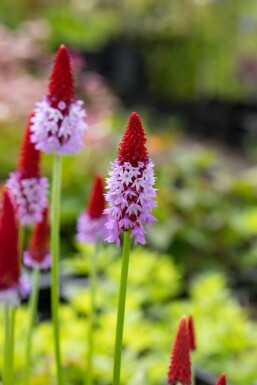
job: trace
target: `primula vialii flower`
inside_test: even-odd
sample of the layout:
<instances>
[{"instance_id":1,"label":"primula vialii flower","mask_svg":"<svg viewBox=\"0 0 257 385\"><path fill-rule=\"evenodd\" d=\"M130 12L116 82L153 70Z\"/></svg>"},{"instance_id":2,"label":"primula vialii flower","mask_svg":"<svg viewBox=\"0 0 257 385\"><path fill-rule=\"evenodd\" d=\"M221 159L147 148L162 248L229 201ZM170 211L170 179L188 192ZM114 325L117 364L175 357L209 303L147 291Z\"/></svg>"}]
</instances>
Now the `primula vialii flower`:
<instances>
[{"instance_id":1,"label":"primula vialii flower","mask_svg":"<svg viewBox=\"0 0 257 385\"><path fill-rule=\"evenodd\" d=\"M155 219L151 213L156 204L153 199L156 195L156 191L153 187L155 180L153 168L153 163L149 157L145 146L146 138L139 114L133 112L130 117L127 128L124 135L119 148L118 156L115 161L111 164L112 170L109 174L110 176L107 180L107 190L106 199L110 207L104 211L108 216L108 220L106 226L110 233L107 242L116 242L118 247L120 244L119 234L123 231L132 230L131 235L135 240L135 244L139 243L146 244L145 235L144 224L151 225Z\"/></svg>"},{"instance_id":2,"label":"primula vialii flower","mask_svg":"<svg viewBox=\"0 0 257 385\"><path fill-rule=\"evenodd\" d=\"M37 103L34 110L35 114L32 120L31 130L32 134L31 140L35 143L36 148L46 153L52 153L60 155L66 155L75 153L81 149L83 145L83 135L87 127L84 119L86 114L83 108L83 102L74 98L74 83L69 52L65 46L61 45L57 53L50 79L47 96L42 101Z\"/></svg>"},{"instance_id":3,"label":"primula vialii flower","mask_svg":"<svg viewBox=\"0 0 257 385\"><path fill-rule=\"evenodd\" d=\"M11 200L8 190L4 188L3 196L2 209L0 221L0 297L0 301L8 304L17 305L19 295L24 296L28 293L29 289L25 282L20 275L21 268L20 267L20 260L18 250L18 227L16 221L15 209Z\"/></svg>"},{"instance_id":4,"label":"primula vialii flower","mask_svg":"<svg viewBox=\"0 0 257 385\"><path fill-rule=\"evenodd\" d=\"M101 176L97 175L95 178L94 185L92 191L91 196L88 207L80 216L78 220L77 227L77 239L79 242L90 243L95 243L99 240L105 240L107 233L105 226L106 221L106 217L103 213L105 207L104 188L103 184L103 180Z\"/></svg>"},{"instance_id":5,"label":"primula vialii flower","mask_svg":"<svg viewBox=\"0 0 257 385\"><path fill-rule=\"evenodd\" d=\"M192 351L196 350L196 342L195 331L193 317L190 315L188 319L188 333L190 349Z\"/></svg>"},{"instance_id":6,"label":"primula vialii flower","mask_svg":"<svg viewBox=\"0 0 257 385\"><path fill-rule=\"evenodd\" d=\"M42 270L49 269L51 265L51 256L49 252L49 232L50 228L48 218L48 209L46 208L43 213L43 218L41 222L36 223L31 238L28 250L24 252L23 260L26 266L34 268L38 268Z\"/></svg>"},{"instance_id":7,"label":"primula vialii flower","mask_svg":"<svg viewBox=\"0 0 257 385\"><path fill-rule=\"evenodd\" d=\"M227 383L225 374L223 373L218 379L216 383L216 385L226 385Z\"/></svg>"},{"instance_id":8,"label":"primula vialii flower","mask_svg":"<svg viewBox=\"0 0 257 385\"><path fill-rule=\"evenodd\" d=\"M187 325L187 321L186 317L183 317L180 322L177 333L172 352L171 361L169 368L168 375L168 379L167 383L170 385L190 385L192 376L191 373L190 348L189 343L188 330Z\"/></svg>"},{"instance_id":9,"label":"primula vialii flower","mask_svg":"<svg viewBox=\"0 0 257 385\"><path fill-rule=\"evenodd\" d=\"M11 174L7 182L7 185L14 200L17 210L19 220L22 225L30 225L42 220L42 213L47 204L47 198L48 182L46 178L41 176L40 169L40 165L41 155L39 151L35 149L34 145L31 141L30 125L33 114L31 114L24 134L17 171Z\"/></svg>"}]
</instances>

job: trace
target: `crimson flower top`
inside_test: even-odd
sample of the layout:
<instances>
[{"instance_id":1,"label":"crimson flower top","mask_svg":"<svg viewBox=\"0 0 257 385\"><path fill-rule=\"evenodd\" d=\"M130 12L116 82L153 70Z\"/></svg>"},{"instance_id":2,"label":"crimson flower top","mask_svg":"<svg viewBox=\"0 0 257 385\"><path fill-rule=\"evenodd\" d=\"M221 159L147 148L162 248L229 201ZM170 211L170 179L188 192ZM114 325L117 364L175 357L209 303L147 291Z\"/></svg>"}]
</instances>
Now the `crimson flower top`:
<instances>
[{"instance_id":1,"label":"crimson flower top","mask_svg":"<svg viewBox=\"0 0 257 385\"><path fill-rule=\"evenodd\" d=\"M41 102L37 103L34 110L36 115L32 118L31 130L32 134L31 139L37 149L47 153L52 153L60 155L66 155L75 153L83 147L83 135L87 127L84 119L86 115L85 110L82 108L83 102L74 98L74 83L69 52L65 46L61 45L57 53L50 78L47 96Z\"/></svg>"},{"instance_id":2,"label":"crimson flower top","mask_svg":"<svg viewBox=\"0 0 257 385\"><path fill-rule=\"evenodd\" d=\"M183 385L191 385L191 369L190 352L189 339L188 334L187 321L186 317L183 317L180 322L179 325L175 341L173 347L171 358L171 362L169 367L168 376L168 384L172 385L176 385L179 383Z\"/></svg>"},{"instance_id":3,"label":"crimson flower top","mask_svg":"<svg viewBox=\"0 0 257 385\"><path fill-rule=\"evenodd\" d=\"M4 189L3 196L2 210L1 214L0 223L0 284L0 290L4 290L9 289L19 284L20 274L20 262L18 250L18 229L15 217L15 210L8 191L7 189Z\"/></svg>"},{"instance_id":4,"label":"crimson flower top","mask_svg":"<svg viewBox=\"0 0 257 385\"><path fill-rule=\"evenodd\" d=\"M196 339L195 332L194 323L192 315L190 315L188 319L188 334L189 338L190 350L192 351L196 350Z\"/></svg>"},{"instance_id":5,"label":"crimson flower top","mask_svg":"<svg viewBox=\"0 0 257 385\"><path fill-rule=\"evenodd\" d=\"M48 182L46 178L41 176L40 168L41 154L35 147L35 144L31 142L32 137L31 130L31 125L34 118L34 113L31 113L24 133L24 136L21 148L17 171L10 174L7 185L11 194L17 210L17 214L21 225L30 225L42 220L42 213L47 204Z\"/></svg>"},{"instance_id":6,"label":"crimson flower top","mask_svg":"<svg viewBox=\"0 0 257 385\"><path fill-rule=\"evenodd\" d=\"M71 103L74 98L74 83L71 65L70 55L67 49L64 45L61 45L57 53L52 71L50 78L48 90L48 98L52 108L59 108L58 106L59 102L64 102L66 105L67 110Z\"/></svg>"},{"instance_id":7,"label":"crimson flower top","mask_svg":"<svg viewBox=\"0 0 257 385\"><path fill-rule=\"evenodd\" d=\"M146 140L146 136L142 124L140 117L136 112L132 112L130 116L128 124L125 132L119 147L118 157L120 164L125 164L123 163L128 162L134 166L137 166L139 161L140 162L146 163L148 158L148 154L147 150L145 146Z\"/></svg>"},{"instance_id":8,"label":"crimson flower top","mask_svg":"<svg viewBox=\"0 0 257 385\"><path fill-rule=\"evenodd\" d=\"M105 206L104 190L103 179L100 175L96 175L93 186L88 206L88 208L79 216L77 224L77 241L85 243L95 243L100 240L105 240L108 234L106 228L105 229L106 218L103 213Z\"/></svg>"},{"instance_id":9,"label":"crimson flower top","mask_svg":"<svg viewBox=\"0 0 257 385\"><path fill-rule=\"evenodd\" d=\"M34 115L34 113L31 113L25 130L22 144L20 152L20 156L18 164L18 170L20 174L21 179L32 178L40 176L40 170L41 152L36 149L34 144L31 141L31 133L30 129L31 119Z\"/></svg>"},{"instance_id":10,"label":"crimson flower top","mask_svg":"<svg viewBox=\"0 0 257 385\"><path fill-rule=\"evenodd\" d=\"M96 175L88 206L87 212L88 214L92 219L101 217L105 208L104 189L103 183L103 179L100 175Z\"/></svg>"},{"instance_id":11,"label":"crimson flower top","mask_svg":"<svg viewBox=\"0 0 257 385\"><path fill-rule=\"evenodd\" d=\"M146 244L145 235L144 224L149 226L156 220L151 213L152 208L156 206L156 202L152 199L156 196L156 191L153 187L155 180L153 168L153 162L148 158L148 154L145 145L146 139L141 120L138 114L133 112L130 117L127 127L119 148L117 160L111 164L112 170L109 174L110 176L107 180L107 189L109 190L106 195L106 199L110 207L104 210L108 217L106 226L110 233L107 239L108 242L115 242L118 247L120 244L119 234L123 231L132 230L131 235L135 240L135 244L139 243Z\"/></svg>"},{"instance_id":12,"label":"crimson flower top","mask_svg":"<svg viewBox=\"0 0 257 385\"><path fill-rule=\"evenodd\" d=\"M42 221L36 224L33 231L30 242L29 247L29 252L31 256L35 261L40 262L44 259L45 255L49 253L49 234L50 228L48 220L48 209L46 208L43 213L43 217Z\"/></svg>"},{"instance_id":13,"label":"crimson flower top","mask_svg":"<svg viewBox=\"0 0 257 385\"><path fill-rule=\"evenodd\" d=\"M218 379L216 383L216 385L226 385L227 383L225 374L223 373Z\"/></svg>"}]
</instances>

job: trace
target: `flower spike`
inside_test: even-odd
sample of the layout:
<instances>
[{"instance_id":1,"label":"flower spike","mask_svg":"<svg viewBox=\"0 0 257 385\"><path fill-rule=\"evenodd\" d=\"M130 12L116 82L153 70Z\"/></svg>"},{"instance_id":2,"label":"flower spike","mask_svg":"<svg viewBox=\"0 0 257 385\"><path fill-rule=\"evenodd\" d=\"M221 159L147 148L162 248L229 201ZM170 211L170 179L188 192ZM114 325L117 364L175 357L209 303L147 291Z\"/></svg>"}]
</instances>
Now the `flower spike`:
<instances>
[{"instance_id":1,"label":"flower spike","mask_svg":"<svg viewBox=\"0 0 257 385\"><path fill-rule=\"evenodd\" d=\"M153 187L155 180L153 168L154 166L153 162L148 158L148 154L145 145L146 139L141 120L138 114L133 112L129 119L128 125L120 145L117 159L111 164L112 170L109 174L110 176L107 180L107 190L106 199L110 207L104 210L108 217L106 227L110 231L110 235L107 239L108 242L115 242L118 247L120 244L119 234L124 231L132 230L131 235L135 240L135 244L139 243L146 244L145 235L144 224L149 226L156 220L151 213L156 204L153 198L156 197L156 191Z\"/></svg>"},{"instance_id":2,"label":"flower spike","mask_svg":"<svg viewBox=\"0 0 257 385\"><path fill-rule=\"evenodd\" d=\"M67 49L64 45L61 45L57 53L52 71L50 78L48 90L48 97L52 108L58 108L58 103L61 101L65 102L68 109L71 103L74 98L74 82L72 72L70 55Z\"/></svg>"},{"instance_id":3,"label":"flower spike","mask_svg":"<svg viewBox=\"0 0 257 385\"><path fill-rule=\"evenodd\" d=\"M192 351L196 350L196 338L195 334L194 321L192 315L190 315L188 319L187 325L188 327L188 335L189 339L190 349Z\"/></svg>"},{"instance_id":4,"label":"flower spike","mask_svg":"<svg viewBox=\"0 0 257 385\"><path fill-rule=\"evenodd\" d=\"M223 373L218 379L216 383L216 385L227 385L226 377L227 376Z\"/></svg>"},{"instance_id":5,"label":"flower spike","mask_svg":"<svg viewBox=\"0 0 257 385\"><path fill-rule=\"evenodd\" d=\"M187 321L186 317L183 317L180 322L179 325L175 341L173 347L170 366L169 365L168 378L168 384L172 385L176 385L180 384L185 385L191 385L191 371L190 350L188 332L187 325Z\"/></svg>"},{"instance_id":6,"label":"flower spike","mask_svg":"<svg viewBox=\"0 0 257 385\"><path fill-rule=\"evenodd\" d=\"M20 276L20 261L18 249L18 228L15 216L15 209L12 202L7 188L5 188L3 194L2 211L0 221L0 263L0 301L14 305L17 303L19 294L25 294L22 280Z\"/></svg>"},{"instance_id":7,"label":"flower spike","mask_svg":"<svg viewBox=\"0 0 257 385\"><path fill-rule=\"evenodd\" d=\"M24 263L27 267L38 268L42 270L49 269L51 265L51 256L49 252L49 231L50 229L48 217L48 208L46 208L43 213L43 217L42 221L37 223L34 228L31 238L28 250L24 252L24 257L23 255Z\"/></svg>"},{"instance_id":8,"label":"flower spike","mask_svg":"<svg viewBox=\"0 0 257 385\"><path fill-rule=\"evenodd\" d=\"M80 216L78 220L77 227L78 234L77 235L77 240L80 242L91 243L95 243L99 239L104 240L107 235L107 231L105 227L106 218L103 214L105 207L104 191L103 180L101 176L97 175L95 178L88 207Z\"/></svg>"},{"instance_id":9,"label":"flower spike","mask_svg":"<svg viewBox=\"0 0 257 385\"><path fill-rule=\"evenodd\" d=\"M47 96L42 101L37 103L34 110L35 114L32 120L31 130L32 134L31 139L37 149L47 153L53 153L59 155L68 155L78 152L83 146L83 134L88 128L84 120L86 113L82 106L84 102L74 99L74 83L69 52L65 46L61 45L57 53L50 78Z\"/></svg>"},{"instance_id":10,"label":"flower spike","mask_svg":"<svg viewBox=\"0 0 257 385\"><path fill-rule=\"evenodd\" d=\"M30 225L42 220L42 213L47 204L48 182L46 178L41 176L40 166L41 156L40 152L36 149L34 144L31 141L30 125L34 115L33 112L30 116L24 133L24 137L21 148L17 171L10 174L7 184L8 187L17 209L18 219L22 225Z\"/></svg>"}]
</instances>

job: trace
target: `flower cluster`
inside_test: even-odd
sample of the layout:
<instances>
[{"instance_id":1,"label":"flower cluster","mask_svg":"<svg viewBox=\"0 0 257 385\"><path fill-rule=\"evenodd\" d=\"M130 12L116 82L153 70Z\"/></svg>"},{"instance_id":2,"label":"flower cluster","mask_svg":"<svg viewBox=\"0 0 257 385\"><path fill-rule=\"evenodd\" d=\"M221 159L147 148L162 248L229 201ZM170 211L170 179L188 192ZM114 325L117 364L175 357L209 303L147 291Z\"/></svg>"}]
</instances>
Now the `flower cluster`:
<instances>
[{"instance_id":1,"label":"flower cluster","mask_svg":"<svg viewBox=\"0 0 257 385\"><path fill-rule=\"evenodd\" d=\"M30 117L25 131L24 138L21 149L20 157L17 171L10 174L7 185L16 206L19 220L22 225L30 225L42 220L42 213L47 204L48 180L40 175L40 152L36 150L34 145L31 141L31 135L30 130L31 120L33 117L33 113Z\"/></svg>"},{"instance_id":2,"label":"flower cluster","mask_svg":"<svg viewBox=\"0 0 257 385\"><path fill-rule=\"evenodd\" d=\"M50 229L48 218L48 209L46 208L43 213L43 218L41 222L37 222L33 230L29 246L29 249L24 252L23 259L24 263L27 267L36 268L43 270L50 269L52 260L49 251L49 227Z\"/></svg>"},{"instance_id":3,"label":"flower cluster","mask_svg":"<svg viewBox=\"0 0 257 385\"><path fill-rule=\"evenodd\" d=\"M104 240L107 236L107 231L105 227L106 218L103 213L105 206L104 192L103 181L101 176L97 175L95 178L94 184L91 195L91 198L87 209L79 216L77 226L77 240L80 242L91 243L95 243L99 240Z\"/></svg>"},{"instance_id":4,"label":"flower cluster","mask_svg":"<svg viewBox=\"0 0 257 385\"><path fill-rule=\"evenodd\" d=\"M3 195L2 212L0 222L0 245L1 243L0 252L0 301L9 304L16 305L20 296L26 296L30 289L28 283L24 277L21 277L20 260L18 250L18 228L15 216L15 210L11 198L7 189L5 189Z\"/></svg>"},{"instance_id":5,"label":"flower cluster","mask_svg":"<svg viewBox=\"0 0 257 385\"><path fill-rule=\"evenodd\" d=\"M66 47L62 45L58 51L50 79L48 94L42 101L37 103L34 110L35 114L32 119L31 130L32 135L31 139L37 149L47 153L54 153L58 155L69 155L77 152L83 147L83 135L88 127L84 120L86 115L82 101L74 99L74 91L73 78L71 68L70 57Z\"/></svg>"},{"instance_id":6,"label":"flower cluster","mask_svg":"<svg viewBox=\"0 0 257 385\"><path fill-rule=\"evenodd\" d=\"M111 242L116 242L118 247L120 244L119 234L123 231L132 230L131 237L135 238L135 244L139 243L146 244L145 235L144 224L150 226L155 219L151 213L156 204L153 199L156 195L156 191L153 187L155 180L153 168L154 166L153 162L148 158L145 146L145 136L140 118L136 113L132 113L129 120L128 126L120 146L118 157L111 165L112 170L109 174L107 181L107 186L108 192L106 195L106 199L110 206L104 211L108 216L107 229L110 230L110 234L106 241Z\"/></svg>"}]
</instances>

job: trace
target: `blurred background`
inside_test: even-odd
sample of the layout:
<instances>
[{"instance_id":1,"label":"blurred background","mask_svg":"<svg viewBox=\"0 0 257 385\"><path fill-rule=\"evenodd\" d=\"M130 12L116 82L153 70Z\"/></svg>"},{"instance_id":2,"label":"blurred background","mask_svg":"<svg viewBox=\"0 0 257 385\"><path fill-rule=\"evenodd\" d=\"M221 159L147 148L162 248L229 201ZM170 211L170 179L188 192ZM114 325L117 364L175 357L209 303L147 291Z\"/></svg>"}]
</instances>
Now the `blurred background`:
<instances>
[{"instance_id":1,"label":"blurred background","mask_svg":"<svg viewBox=\"0 0 257 385\"><path fill-rule=\"evenodd\" d=\"M0 0L0 176L2 185L16 165L22 136L28 115L36 102L45 95L54 55L60 44L66 44L71 53L76 82L76 96L85 102L90 130L85 137L85 149L77 156L64 158L62 214L62 329L64 362L68 384L82 384L87 345L85 328L89 306L87 279L89 271L88 257L93 249L89 246L79 247L75 241L77 216L85 209L94 175L99 172L105 177L114 158L131 110L141 114L148 136L148 150L156 165L158 204L154 214L159 219L148 232L148 248L135 248L132 255L125 341L123 383L128 385L159 384L165 382L170 350L178 322L182 314L194 314L197 337L197 349L193 356L197 371L199 384L212 384L221 372L226 372L230 383L236 385L256 385L257 333L257 2L253 0L62 0L55 2L44 0ZM98 295L98 322L96 330L96 353L94 368L96 383L105 385L111 382L115 311L120 262L118 250L111 246L104 246L99 255L100 281ZM42 280L39 311L40 321L35 332L32 385L54 384L53 353L49 341L52 337L49 321L49 278L47 274ZM16 384L22 381L23 339L27 314L25 305L19 310L16 334ZM51 177L51 156L43 156L44 175Z\"/></svg>"}]
</instances>

